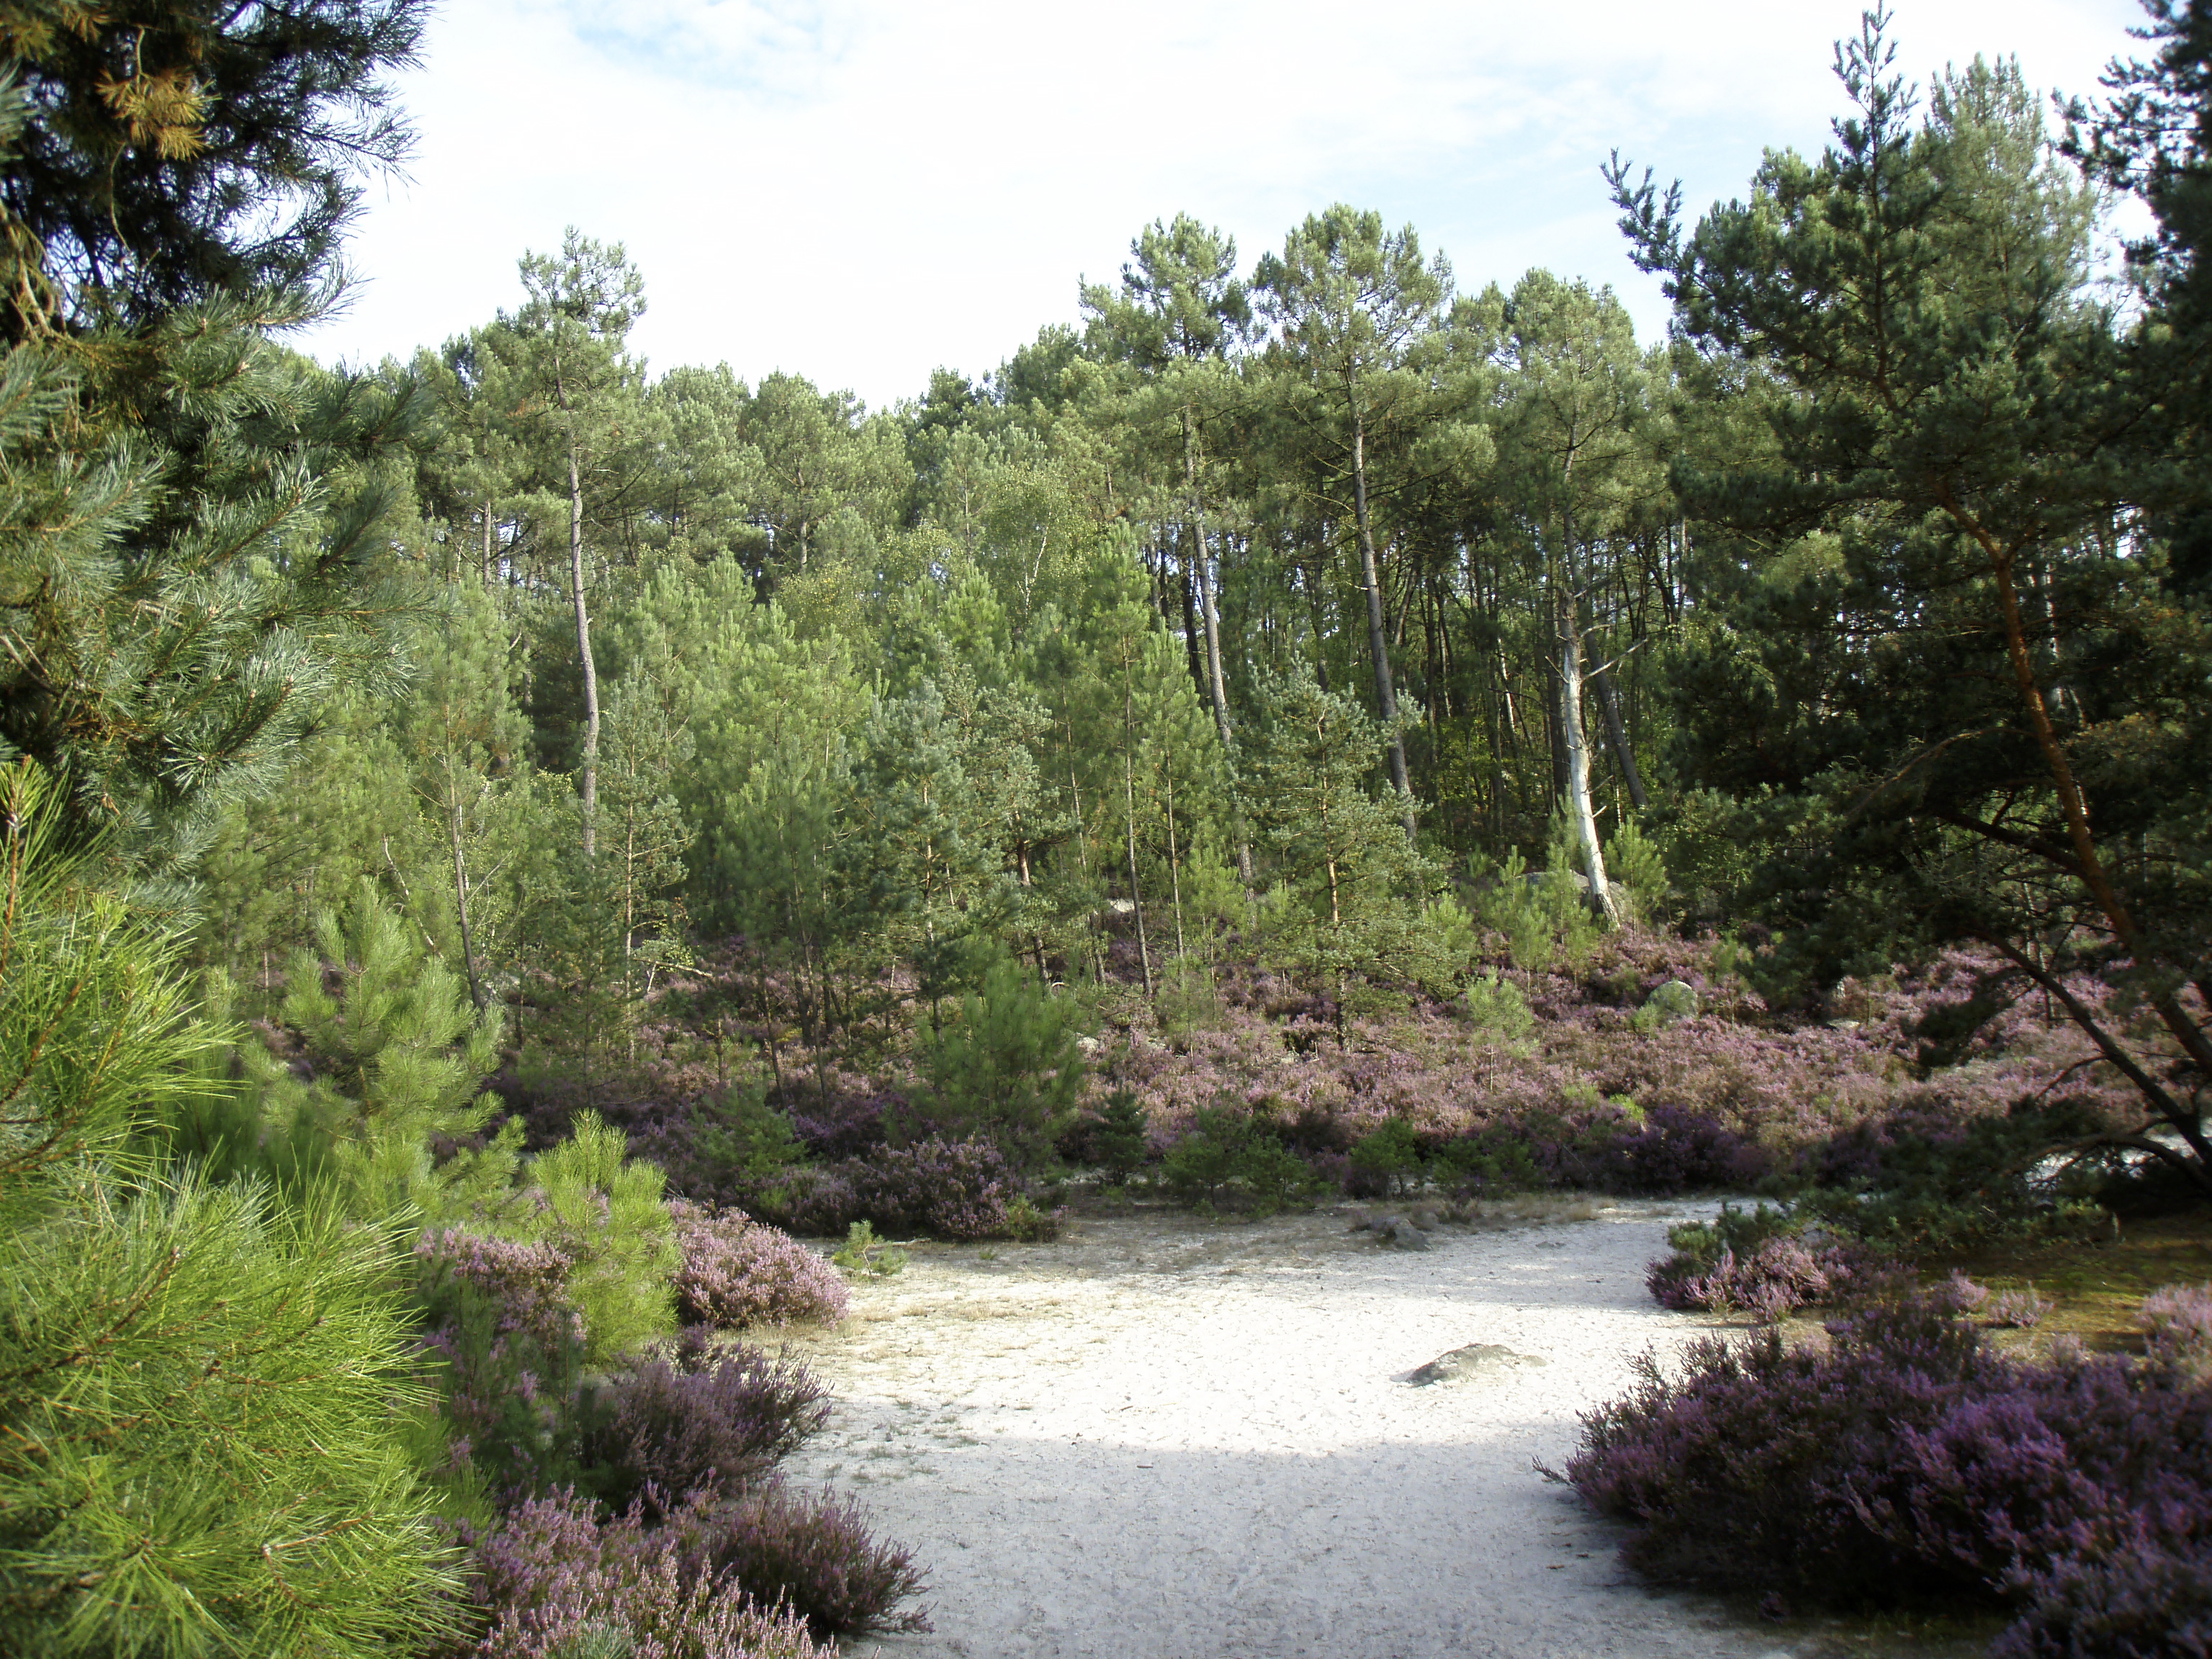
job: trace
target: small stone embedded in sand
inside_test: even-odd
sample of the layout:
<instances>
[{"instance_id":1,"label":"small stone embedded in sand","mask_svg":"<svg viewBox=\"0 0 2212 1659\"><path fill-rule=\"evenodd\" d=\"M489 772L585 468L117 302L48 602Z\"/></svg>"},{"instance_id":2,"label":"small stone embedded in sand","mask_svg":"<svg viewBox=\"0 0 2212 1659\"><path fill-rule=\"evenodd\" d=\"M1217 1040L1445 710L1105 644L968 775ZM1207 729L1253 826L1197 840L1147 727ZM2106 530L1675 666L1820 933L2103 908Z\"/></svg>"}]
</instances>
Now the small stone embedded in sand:
<instances>
[{"instance_id":1,"label":"small stone embedded in sand","mask_svg":"<svg viewBox=\"0 0 2212 1659\"><path fill-rule=\"evenodd\" d=\"M1477 1343L1451 1350L1412 1371L1405 1381L1416 1387L1464 1382L1528 1366L1542 1366L1547 1363L1541 1356L1524 1355L1498 1345Z\"/></svg>"}]
</instances>

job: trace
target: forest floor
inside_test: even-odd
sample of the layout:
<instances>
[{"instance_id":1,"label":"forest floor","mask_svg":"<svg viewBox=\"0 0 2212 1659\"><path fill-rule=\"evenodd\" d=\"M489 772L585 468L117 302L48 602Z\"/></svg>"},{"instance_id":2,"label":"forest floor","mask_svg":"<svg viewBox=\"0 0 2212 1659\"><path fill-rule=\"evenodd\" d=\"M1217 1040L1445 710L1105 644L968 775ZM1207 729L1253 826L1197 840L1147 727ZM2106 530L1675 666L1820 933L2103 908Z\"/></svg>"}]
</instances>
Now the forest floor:
<instances>
[{"instance_id":1,"label":"forest floor","mask_svg":"<svg viewBox=\"0 0 2212 1659\"><path fill-rule=\"evenodd\" d=\"M881 1638L849 1650L881 1658L1395 1659L1717 1656L1722 1659L1978 1653L1994 1625L1761 1620L1748 1607L1649 1591L1616 1559L1617 1533L1534 1466L1562 1466L1577 1442L1577 1415L1630 1386L1630 1358L1648 1346L1668 1356L1716 1322L1658 1309L1642 1283L1669 1224L1711 1210L1686 1202L1542 1200L1491 1207L1471 1226L1438 1225L1425 1253L1382 1248L1340 1208L1243 1222L1148 1207L1075 1220L1053 1244L915 1245L904 1273L855 1286L852 1315L840 1328L793 1337L838 1401L830 1427L785 1467L802 1484L833 1480L862 1497L881 1535L906 1543L928 1568L933 1634ZM1417 1367L1468 1345L1486 1345L1460 1379L1424 1386L1408 1379Z\"/></svg>"}]
</instances>

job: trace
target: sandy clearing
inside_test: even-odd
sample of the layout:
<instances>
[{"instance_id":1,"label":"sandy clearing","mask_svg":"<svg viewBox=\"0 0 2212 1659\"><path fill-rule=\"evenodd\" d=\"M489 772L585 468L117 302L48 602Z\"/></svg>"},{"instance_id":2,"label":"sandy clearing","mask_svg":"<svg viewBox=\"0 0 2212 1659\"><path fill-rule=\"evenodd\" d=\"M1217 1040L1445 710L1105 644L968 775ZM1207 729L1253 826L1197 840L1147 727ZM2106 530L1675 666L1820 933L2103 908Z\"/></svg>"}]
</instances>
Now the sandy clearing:
<instances>
[{"instance_id":1,"label":"sandy clearing","mask_svg":"<svg viewBox=\"0 0 2212 1659\"><path fill-rule=\"evenodd\" d=\"M930 1565L934 1633L857 1644L855 1653L900 1659L1098 1656L1118 1659L1429 1659L1429 1656L1713 1656L1758 1659L1836 1651L1826 1636L1747 1623L1695 1599L1650 1595L1616 1564L1612 1532L1531 1465L1562 1462L1577 1440L1577 1413L1623 1389L1631 1357L1648 1345L1668 1353L1709 1324L1656 1308L1641 1282L1669 1224L1699 1212L1678 1205L1624 1202L1585 1218L1475 1232L1441 1228L1425 1254L1380 1249L1336 1212L1236 1224L1157 1212L1085 1221L1053 1246L921 1247L903 1275L857 1287L847 1324L793 1342L838 1396L831 1426L787 1467L798 1481L833 1481L861 1495L881 1528ZM1503 1348L1466 1380L1422 1388L1404 1380L1418 1366L1470 1343Z\"/></svg>"}]
</instances>

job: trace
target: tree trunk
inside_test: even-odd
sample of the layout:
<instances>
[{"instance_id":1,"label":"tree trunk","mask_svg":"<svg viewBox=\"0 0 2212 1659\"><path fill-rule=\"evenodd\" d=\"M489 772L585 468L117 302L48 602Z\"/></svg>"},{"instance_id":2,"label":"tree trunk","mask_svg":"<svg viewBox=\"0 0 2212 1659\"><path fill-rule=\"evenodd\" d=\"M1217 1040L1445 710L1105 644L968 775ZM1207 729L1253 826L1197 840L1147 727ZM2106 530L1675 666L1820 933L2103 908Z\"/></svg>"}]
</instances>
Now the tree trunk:
<instances>
[{"instance_id":1,"label":"tree trunk","mask_svg":"<svg viewBox=\"0 0 2212 1659\"><path fill-rule=\"evenodd\" d=\"M1389 756L1392 781L1401 799L1402 820L1409 842L1416 840L1418 829L1388 653L1384 616L1367 495L1364 443L1364 426L1355 404L1353 459L1356 515L1379 713L1390 732Z\"/></svg>"},{"instance_id":2,"label":"tree trunk","mask_svg":"<svg viewBox=\"0 0 2212 1659\"><path fill-rule=\"evenodd\" d=\"M480 1015L489 1010L489 1000L479 973L469 915L469 886L466 873L462 814L449 755L447 760L446 793L447 809L447 830L455 882L457 923L471 999Z\"/></svg>"},{"instance_id":3,"label":"tree trunk","mask_svg":"<svg viewBox=\"0 0 2212 1659\"><path fill-rule=\"evenodd\" d=\"M1189 495L1195 547L1192 566L1203 625L1208 696L1226 763L1230 767L1233 795L1236 773L1234 734L1225 691L1218 608L1207 570L1207 547L1203 512L1196 483L1194 440L1188 410L1184 411L1186 483ZM1249 890L1255 882L1249 838L1239 811L1237 815L1238 868L1241 883Z\"/></svg>"},{"instance_id":4,"label":"tree trunk","mask_svg":"<svg viewBox=\"0 0 2212 1659\"><path fill-rule=\"evenodd\" d=\"M580 459L572 423L568 441L568 467L570 490L570 562L574 615L586 708L586 729L581 771L582 845L586 860L596 856L597 780L600 720L599 694L586 598L583 541L583 502Z\"/></svg>"},{"instance_id":5,"label":"tree trunk","mask_svg":"<svg viewBox=\"0 0 2212 1659\"><path fill-rule=\"evenodd\" d=\"M1560 559L1555 567L1554 615L1559 651L1559 722L1567 778L1566 807L1579 845L1583 872L1589 884L1589 901L1609 927L1618 927L1621 920L1607 874L1591 802L1589 757L1583 720L1583 684L1584 677L1580 624L1578 568L1572 550L1571 515L1563 515L1564 532Z\"/></svg>"},{"instance_id":6,"label":"tree trunk","mask_svg":"<svg viewBox=\"0 0 2212 1659\"><path fill-rule=\"evenodd\" d=\"M1633 805L1640 811L1648 806L1648 795L1628 740L1617 690L1609 671L1601 665L1592 669L1590 677L1597 691L1608 744L1620 769Z\"/></svg>"}]
</instances>

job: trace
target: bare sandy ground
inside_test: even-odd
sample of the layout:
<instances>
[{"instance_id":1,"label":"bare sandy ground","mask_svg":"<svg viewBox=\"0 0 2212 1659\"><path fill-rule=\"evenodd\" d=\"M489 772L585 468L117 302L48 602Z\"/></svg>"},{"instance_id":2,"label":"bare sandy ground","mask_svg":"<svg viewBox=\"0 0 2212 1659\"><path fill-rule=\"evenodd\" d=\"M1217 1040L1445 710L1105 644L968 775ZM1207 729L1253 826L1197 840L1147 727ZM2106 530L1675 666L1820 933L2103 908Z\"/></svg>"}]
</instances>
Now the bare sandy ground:
<instances>
[{"instance_id":1,"label":"bare sandy ground","mask_svg":"<svg viewBox=\"0 0 2212 1659\"><path fill-rule=\"evenodd\" d=\"M1652 1304L1641 1278L1684 1206L1624 1202L1488 1230L1438 1229L1427 1253L1382 1249L1334 1211L1243 1224L1155 1212L1082 1222L1054 1245L917 1248L904 1274L856 1287L853 1316L841 1328L793 1341L838 1396L831 1427L787 1467L793 1479L855 1490L880 1526L929 1565L933 1633L856 1644L856 1653L899 1659L1101 1656L1104 1659L1429 1659L1432 1656L1719 1656L1726 1659L1873 1651L1862 1635L1759 1625L1711 1603L1648 1594L1614 1560L1614 1534L1532 1464L1562 1465L1577 1438L1577 1413L1624 1389L1631 1357L1649 1345L1668 1353L1706 1326ZM1447 1352L1480 1343L1490 1350L1462 1379L1422 1387L1409 1374Z\"/></svg>"}]
</instances>

